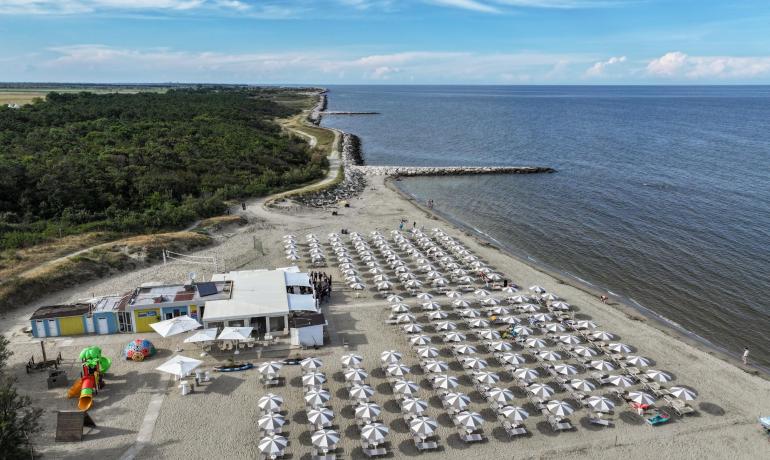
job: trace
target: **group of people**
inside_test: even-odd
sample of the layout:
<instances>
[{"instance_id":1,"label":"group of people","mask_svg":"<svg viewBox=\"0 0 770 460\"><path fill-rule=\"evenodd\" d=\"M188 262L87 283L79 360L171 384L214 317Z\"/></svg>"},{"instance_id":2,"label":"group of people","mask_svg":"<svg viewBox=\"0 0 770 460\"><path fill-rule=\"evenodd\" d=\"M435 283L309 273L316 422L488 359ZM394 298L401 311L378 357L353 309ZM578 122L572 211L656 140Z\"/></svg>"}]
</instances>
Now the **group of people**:
<instances>
[{"instance_id":1,"label":"group of people","mask_svg":"<svg viewBox=\"0 0 770 460\"><path fill-rule=\"evenodd\" d=\"M309 274L311 282L313 285L319 305L330 299L332 290L332 276L324 272L311 271Z\"/></svg>"}]
</instances>

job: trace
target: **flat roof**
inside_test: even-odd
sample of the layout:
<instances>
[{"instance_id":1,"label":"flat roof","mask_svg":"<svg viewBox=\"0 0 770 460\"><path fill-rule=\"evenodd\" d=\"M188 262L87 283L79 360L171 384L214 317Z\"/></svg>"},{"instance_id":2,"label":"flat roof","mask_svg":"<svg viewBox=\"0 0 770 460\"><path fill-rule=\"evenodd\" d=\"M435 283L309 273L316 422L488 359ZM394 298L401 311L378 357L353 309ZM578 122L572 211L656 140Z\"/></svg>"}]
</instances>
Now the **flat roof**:
<instances>
[{"instance_id":1,"label":"flat roof","mask_svg":"<svg viewBox=\"0 0 770 460\"><path fill-rule=\"evenodd\" d=\"M229 298L230 294L230 283L225 280L212 280L211 282L187 284L146 284L136 289L133 296L128 303L133 308L143 308L162 307L166 304L181 303L198 303L202 304L212 298L212 300ZM199 284L203 286L203 294L200 293Z\"/></svg>"},{"instance_id":2,"label":"flat roof","mask_svg":"<svg viewBox=\"0 0 770 460\"><path fill-rule=\"evenodd\" d=\"M222 321L250 317L286 315L289 311L289 305L286 287L285 271L255 270L248 271L236 271L223 274L217 274L212 277L212 281L232 281L231 297L227 299L206 301L203 320L208 321Z\"/></svg>"},{"instance_id":3,"label":"flat roof","mask_svg":"<svg viewBox=\"0 0 770 460\"><path fill-rule=\"evenodd\" d=\"M65 305L60 305L44 306L37 309L30 318L30 320L50 319L54 318L74 316L81 316L88 313L91 307L90 304L67 304Z\"/></svg>"}]
</instances>

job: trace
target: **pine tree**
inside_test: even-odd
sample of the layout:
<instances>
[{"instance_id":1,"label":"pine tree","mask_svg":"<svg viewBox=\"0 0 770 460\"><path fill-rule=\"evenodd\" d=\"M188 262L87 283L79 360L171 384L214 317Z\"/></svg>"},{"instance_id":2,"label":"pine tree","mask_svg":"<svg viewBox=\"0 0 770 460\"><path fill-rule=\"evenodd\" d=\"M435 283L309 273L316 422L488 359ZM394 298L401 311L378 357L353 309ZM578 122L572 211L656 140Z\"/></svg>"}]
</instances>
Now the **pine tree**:
<instances>
[{"instance_id":1,"label":"pine tree","mask_svg":"<svg viewBox=\"0 0 770 460\"><path fill-rule=\"evenodd\" d=\"M29 440L32 435L40 429L39 420L43 410L32 407L30 398L19 394L14 387L15 379L11 376L6 374L5 369L8 359L12 353L8 348L8 341L4 336L0 336L0 459L4 460L23 459L29 459L32 455L32 447Z\"/></svg>"}]
</instances>

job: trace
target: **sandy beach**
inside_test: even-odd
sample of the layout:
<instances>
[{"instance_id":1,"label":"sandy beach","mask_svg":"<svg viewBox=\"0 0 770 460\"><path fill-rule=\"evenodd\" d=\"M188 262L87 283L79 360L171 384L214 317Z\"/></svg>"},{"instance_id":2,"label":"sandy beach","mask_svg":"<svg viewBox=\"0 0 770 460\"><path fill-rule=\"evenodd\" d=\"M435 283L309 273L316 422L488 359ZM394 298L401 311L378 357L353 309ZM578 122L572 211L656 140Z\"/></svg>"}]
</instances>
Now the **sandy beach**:
<instances>
[{"instance_id":1,"label":"sandy beach","mask_svg":"<svg viewBox=\"0 0 770 460\"><path fill-rule=\"evenodd\" d=\"M758 429L757 416L770 414L770 382L680 338L621 306L602 304L596 295L565 283L503 253L420 208L385 183L385 177L370 177L366 191L335 216L330 211L292 206L267 209L263 200L250 201L244 215L250 221L246 227L224 230L221 243L195 255L218 255L228 270L287 266L280 240L285 233L294 233L302 242L305 234L316 233L330 255L326 235L344 228L364 234L376 229L385 234L398 227L401 218L427 231L438 226L519 286L540 285L574 305L578 319L591 319L653 361L654 368L669 372L676 379L671 383L689 386L698 392L698 400L691 402L697 413L651 428L627 406L617 405L611 428L599 428L588 424L585 410L579 410L569 418L577 429L556 434L534 409L525 424L531 435L509 440L492 411L455 362L447 373L460 377L460 390L471 396L471 408L484 416L486 442L467 446L460 441L438 398L417 365L418 360L400 327L383 324L390 312L386 301L372 289L371 278L360 296L340 283L341 273L331 262L325 270L335 278L332 303L325 307L331 343L316 351L279 349L260 356L245 351L240 358L252 362L291 356L316 356L323 360L337 428L342 436L338 458L360 458L359 436L345 388L339 357L352 351L364 357L363 366L370 371L369 384L377 391L372 399L383 408L382 422L390 427L389 443L394 457L455 458L569 458L602 459L663 457L668 458L763 458L768 452L768 438ZM46 340L48 354L62 353L71 377L78 372L74 359L85 345L98 344L113 361L105 389L99 394L90 413L99 428L77 443L55 443L54 438L55 410L73 408L74 402L64 397L64 390L46 390L44 374L25 374L23 365L32 354L39 355L39 342L22 332L34 308L100 294L123 292L147 281L183 281L192 267L173 264L153 267L89 283L48 297L3 317L1 331L12 339L12 365L21 387L45 410L43 429L35 443L38 452L49 458L257 458L257 399L267 391L257 381L256 371L216 375L191 395L181 396L171 379L154 370L180 344L182 338L161 339L154 334L147 336L160 350L158 357L138 364L118 358L125 342L140 335L115 335L91 337L64 337ZM404 363L413 369L411 379L420 384L419 396L429 402L428 415L438 420L439 451L421 454L415 449L387 381L379 367L379 352L393 348L404 353ZM290 459L311 458L310 432L304 414L303 390L298 366L284 366L285 385L269 390L284 397ZM203 357L207 369L225 360L222 355ZM491 370L504 374L490 354L479 353L490 362ZM198 349L184 345L182 354L198 357ZM210 268L195 267L199 278L211 276ZM515 388L510 375L500 382L500 387ZM515 404L529 404L517 388ZM420 323L428 323L422 312L413 308ZM453 357L442 352L441 359L452 363ZM609 388L601 386L594 394L605 394ZM308 268L308 258L302 258L300 268ZM255 250L255 239L261 243L262 252Z\"/></svg>"}]
</instances>

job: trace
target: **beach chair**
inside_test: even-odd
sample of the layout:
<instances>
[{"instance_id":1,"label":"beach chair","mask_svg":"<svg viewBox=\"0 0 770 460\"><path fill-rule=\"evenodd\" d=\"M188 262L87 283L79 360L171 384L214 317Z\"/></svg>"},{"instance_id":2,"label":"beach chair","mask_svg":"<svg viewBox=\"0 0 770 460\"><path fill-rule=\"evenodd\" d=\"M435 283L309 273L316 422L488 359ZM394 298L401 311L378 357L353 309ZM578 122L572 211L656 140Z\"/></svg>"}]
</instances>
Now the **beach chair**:
<instances>
[{"instance_id":1,"label":"beach chair","mask_svg":"<svg viewBox=\"0 0 770 460\"><path fill-rule=\"evenodd\" d=\"M508 421L502 421L502 425L507 434L511 438L518 436L526 435L528 433L525 427L518 425L514 425Z\"/></svg>"},{"instance_id":2,"label":"beach chair","mask_svg":"<svg viewBox=\"0 0 770 460\"><path fill-rule=\"evenodd\" d=\"M388 451L386 447L382 446L373 446L365 441L364 439L361 439L361 445L363 453L369 458L383 456L388 455Z\"/></svg>"},{"instance_id":3,"label":"beach chair","mask_svg":"<svg viewBox=\"0 0 770 460\"><path fill-rule=\"evenodd\" d=\"M458 434L461 440L467 444L472 443L480 442L484 441L484 436L480 433L470 433L465 430L458 428Z\"/></svg>"},{"instance_id":4,"label":"beach chair","mask_svg":"<svg viewBox=\"0 0 770 460\"><path fill-rule=\"evenodd\" d=\"M551 415L547 416L548 422L554 431L560 431L569 430L573 429L571 423L566 419L559 418Z\"/></svg>"},{"instance_id":5,"label":"beach chair","mask_svg":"<svg viewBox=\"0 0 770 460\"><path fill-rule=\"evenodd\" d=\"M599 412L595 412L597 413L591 413L589 416L589 421L591 424L608 427L611 426L611 422L609 419L603 418L603 414Z\"/></svg>"},{"instance_id":6,"label":"beach chair","mask_svg":"<svg viewBox=\"0 0 770 460\"><path fill-rule=\"evenodd\" d=\"M661 411L656 411L658 412L654 415L645 419L647 423L651 426L655 426L659 425L664 424L670 421L670 415L665 412Z\"/></svg>"},{"instance_id":7,"label":"beach chair","mask_svg":"<svg viewBox=\"0 0 770 460\"><path fill-rule=\"evenodd\" d=\"M336 460L336 454L331 452L327 453L320 453L317 449L313 449L312 452L312 460Z\"/></svg>"},{"instance_id":8,"label":"beach chair","mask_svg":"<svg viewBox=\"0 0 770 460\"><path fill-rule=\"evenodd\" d=\"M691 406L684 402L680 400L676 399L671 399L668 404L669 407L680 416L682 416L695 413L695 410Z\"/></svg>"},{"instance_id":9,"label":"beach chair","mask_svg":"<svg viewBox=\"0 0 770 460\"><path fill-rule=\"evenodd\" d=\"M438 448L438 443L434 440L429 440L420 438L419 436L413 435L412 438L416 448L420 451L434 450Z\"/></svg>"}]
</instances>

